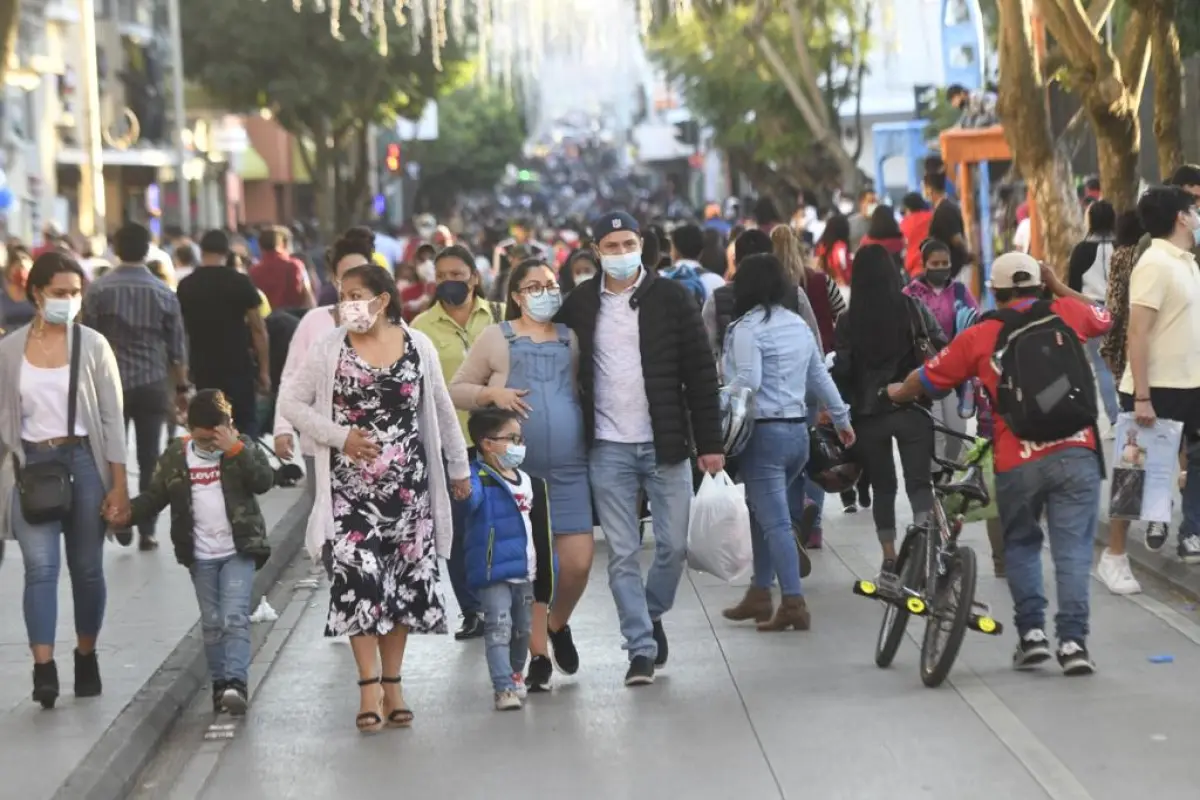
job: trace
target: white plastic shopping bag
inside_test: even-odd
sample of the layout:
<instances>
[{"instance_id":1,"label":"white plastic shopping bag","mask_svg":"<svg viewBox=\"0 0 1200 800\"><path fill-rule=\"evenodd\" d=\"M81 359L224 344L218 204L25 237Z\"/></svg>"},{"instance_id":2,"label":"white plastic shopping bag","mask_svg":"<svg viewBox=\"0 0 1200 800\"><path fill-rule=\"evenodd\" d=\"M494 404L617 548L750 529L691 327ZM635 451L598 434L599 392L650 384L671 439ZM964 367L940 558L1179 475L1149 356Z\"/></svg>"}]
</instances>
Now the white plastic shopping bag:
<instances>
[{"instance_id":1,"label":"white plastic shopping bag","mask_svg":"<svg viewBox=\"0 0 1200 800\"><path fill-rule=\"evenodd\" d=\"M717 475L706 474L692 503L689 522L687 560L691 568L705 572L728 582L733 582L743 578L752 567L749 512L745 501L744 486L734 483L723 470Z\"/></svg>"}]
</instances>

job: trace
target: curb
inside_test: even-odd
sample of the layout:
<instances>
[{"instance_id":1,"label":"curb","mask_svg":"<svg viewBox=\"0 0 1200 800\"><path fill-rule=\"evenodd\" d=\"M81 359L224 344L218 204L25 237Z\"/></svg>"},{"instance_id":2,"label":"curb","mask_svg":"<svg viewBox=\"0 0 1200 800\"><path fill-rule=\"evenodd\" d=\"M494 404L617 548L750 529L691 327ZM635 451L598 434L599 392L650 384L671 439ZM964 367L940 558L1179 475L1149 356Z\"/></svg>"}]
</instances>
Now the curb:
<instances>
[{"instance_id":1,"label":"curb","mask_svg":"<svg viewBox=\"0 0 1200 800\"><path fill-rule=\"evenodd\" d=\"M197 622L113 722L53 796L54 800L122 800L132 793L142 772L157 754L168 733L196 693L206 681L206 665L200 628ZM305 530L311 507L311 496L305 491L291 506L271 531L272 555L255 577L253 597L254 604L278 581L303 546Z\"/></svg>"},{"instance_id":2,"label":"curb","mask_svg":"<svg viewBox=\"0 0 1200 800\"><path fill-rule=\"evenodd\" d=\"M1145 573L1184 597L1190 601L1200 603L1200 570L1193 565L1187 565L1173 557L1172 538L1160 554L1147 550L1140 536L1132 535L1127 538L1126 551L1132 564L1137 571ZM1107 545L1109 529L1109 519L1102 519L1097 530L1095 545L1098 552L1103 550ZM1172 523L1172 532L1178 530L1178 517Z\"/></svg>"}]
</instances>

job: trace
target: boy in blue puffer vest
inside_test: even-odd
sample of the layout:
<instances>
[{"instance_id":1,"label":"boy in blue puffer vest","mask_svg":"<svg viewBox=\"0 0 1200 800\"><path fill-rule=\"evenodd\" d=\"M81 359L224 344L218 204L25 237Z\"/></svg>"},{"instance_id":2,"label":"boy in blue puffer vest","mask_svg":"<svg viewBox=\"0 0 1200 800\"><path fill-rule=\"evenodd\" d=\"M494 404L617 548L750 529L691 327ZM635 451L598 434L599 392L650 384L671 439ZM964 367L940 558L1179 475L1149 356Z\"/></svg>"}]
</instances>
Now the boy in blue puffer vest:
<instances>
[{"instance_id":1,"label":"boy in blue puffer vest","mask_svg":"<svg viewBox=\"0 0 1200 800\"><path fill-rule=\"evenodd\" d=\"M528 656L533 602L549 602L553 587L553 559L548 495L545 480L537 479L518 469L526 453L519 417L515 412L491 407L473 412L468 419L468 432L478 449L478 459L473 463L464 542L467 583L477 592L483 608L486 655L497 710L520 710L526 692L522 672Z\"/></svg>"}]
</instances>

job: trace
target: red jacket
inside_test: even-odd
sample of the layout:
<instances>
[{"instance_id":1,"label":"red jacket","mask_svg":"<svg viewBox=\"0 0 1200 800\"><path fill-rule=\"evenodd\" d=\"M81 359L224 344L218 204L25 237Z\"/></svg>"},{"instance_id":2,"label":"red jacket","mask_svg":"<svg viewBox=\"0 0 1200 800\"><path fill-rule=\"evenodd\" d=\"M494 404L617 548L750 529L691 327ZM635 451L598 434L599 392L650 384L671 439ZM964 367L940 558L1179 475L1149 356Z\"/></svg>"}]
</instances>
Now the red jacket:
<instances>
[{"instance_id":1,"label":"red jacket","mask_svg":"<svg viewBox=\"0 0 1200 800\"><path fill-rule=\"evenodd\" d=\"M294 257L284 255L276 251L263 252L262 259L249 270L249 276L254 284L266 297L272 309L282 310L303 308L306 304L306 289L309 285L307 271L303 263Z\"/></svg>"},{"instance_id":2,"label":"red jacket","mask_svg":"<svg viewBox=\"0 0 1200 800\"><path fill-rule=\"evenodd\" d=\"M924 269L920 247L923 241L928 237L933 213L931 209L922 211L909 212L899 223L906 245L905 267L911 277L916 277L922 273Z\"/></svg>"}]
</instances>

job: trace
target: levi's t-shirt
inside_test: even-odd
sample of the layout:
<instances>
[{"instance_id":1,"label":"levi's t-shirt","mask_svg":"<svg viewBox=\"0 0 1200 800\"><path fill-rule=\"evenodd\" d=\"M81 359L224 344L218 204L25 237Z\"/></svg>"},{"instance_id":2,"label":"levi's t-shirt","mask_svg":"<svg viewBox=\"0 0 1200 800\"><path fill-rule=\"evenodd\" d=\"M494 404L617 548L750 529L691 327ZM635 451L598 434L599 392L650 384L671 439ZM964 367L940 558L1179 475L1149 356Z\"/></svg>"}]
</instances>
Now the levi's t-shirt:
<instances>
[{"instance_id":1,"label":"levi's t-shirt","mask_svg":"<svg viewBox=\"0 0 1200 800\"><path fill-rule=\"evenodd\" d=\"M993 357L996 342L1003 325L999 320L985 320L972 326L961 333L942 351L920 368L920 381L931 394L939 395L960 385L970 378L978 378L992 398L996 396L1000 375ZM1083 447L1096 450L1095 432L1087 427L1067 439L1048 443L1023 441L1014 435L997 413L994 419L994 464L996 473L1004 472L1069 447ZM1084 341L1105 334L1112 325L1111 315L1104 308L1084 303L1073 298L1058 298L1050 307ZM1036 301L1032 299L1011 307L1019 311L1027 309Z\"/></svg>"},{"instance_id":2,"label":"levi's t-shirt","mask_svg":"<svg viewBox=\"0 0 1200 800\"><path fill-rule=\"evenodd\" d=\"M232 557L236 552L231 525L229 521L221 481L221 461L204 459L195 454L190 441L186 446L186 455L190 478L194 527L194 555L197 560L212 560Z\"/></svg>"}]
</instances>

